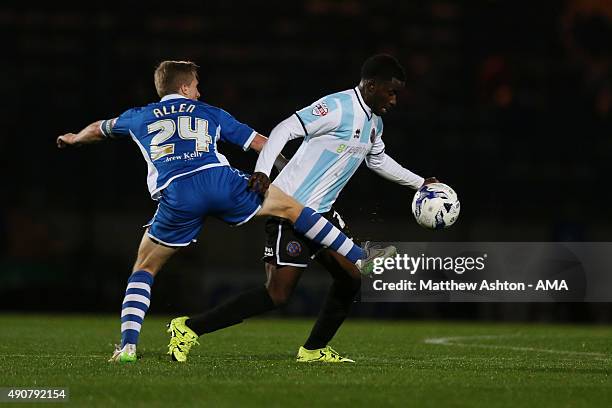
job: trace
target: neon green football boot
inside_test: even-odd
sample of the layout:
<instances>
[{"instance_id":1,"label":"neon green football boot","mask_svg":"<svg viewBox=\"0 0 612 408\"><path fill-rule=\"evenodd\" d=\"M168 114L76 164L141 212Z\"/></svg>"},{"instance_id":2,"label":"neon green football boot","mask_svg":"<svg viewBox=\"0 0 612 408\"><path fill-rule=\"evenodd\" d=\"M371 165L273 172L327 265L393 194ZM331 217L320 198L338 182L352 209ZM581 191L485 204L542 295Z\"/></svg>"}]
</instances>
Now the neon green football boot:
<instances>
[{"instance_id":1,"label":"neon green football boot","mask_svg":"<svg viewBox=\"0 0 612 408\"><path fill-rule=\"evenodd\" d=\"M118 345L115 346L115 350L112 356L108 361L110 362L127 363L132 363L137 361L136 348L136 344L127 344L122 348Z\"/></svg>"},{"instance_id":2,"label":"neon green football boot","mask_svg":"<svg viewBox=\"0 0 612 408\"><path fill-rule=\"evenodd\" d=\"M323 348L312 350L305 349L304 347L300 347L297 356L296 361L309 363L314 362L339 363L355 363L355 361L351 359L342 356L331 347L327 346Z\"/></svg>"},{"instance_id":3,"label":"neon green football boot","mask_svg":"<svg viewBox=\"0 0 612 408\"><path fill-rule=\"evenodd\" d=\"M190 317L186 316L173 319L167 326L168 328L167 332L171 334L168 353L174 361L185 362L191 348L195 345L200 345L197 340L199 336L185 324L186 320Z\"/></svg>"}]
</instances>

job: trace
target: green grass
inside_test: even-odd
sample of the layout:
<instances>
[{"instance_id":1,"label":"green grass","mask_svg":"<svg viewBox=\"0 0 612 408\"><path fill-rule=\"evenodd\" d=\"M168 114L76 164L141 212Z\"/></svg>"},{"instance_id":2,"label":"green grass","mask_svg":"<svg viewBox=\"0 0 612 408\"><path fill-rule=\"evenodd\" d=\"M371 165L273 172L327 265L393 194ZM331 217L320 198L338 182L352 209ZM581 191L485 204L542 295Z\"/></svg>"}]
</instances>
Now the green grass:
<instances>
[{"instance_id":1,"label":"green grass","mask_svg":"<svg viewBox=\"0 0 612 408\"><path fill-rule=\"evenodd\" d=\"M148 317L141 336L140 360L131 366L106 363L119 330L117 317L0 315L0 387L70 387L70 406L281 406L285 407L320 406L482 407L612 407L612 381L610 375L612 359L612 328L587 326L511 325L367 321L351 320L344 325L332 344L339 351L358 361L353 365L302 365L294 362L294 354L309 332L312 320L256 320L206 336L194 350L186 364L172 363L166 354L165 318ZM425 342L432 338L444 345Z\"/></svg>"}]
</instances>

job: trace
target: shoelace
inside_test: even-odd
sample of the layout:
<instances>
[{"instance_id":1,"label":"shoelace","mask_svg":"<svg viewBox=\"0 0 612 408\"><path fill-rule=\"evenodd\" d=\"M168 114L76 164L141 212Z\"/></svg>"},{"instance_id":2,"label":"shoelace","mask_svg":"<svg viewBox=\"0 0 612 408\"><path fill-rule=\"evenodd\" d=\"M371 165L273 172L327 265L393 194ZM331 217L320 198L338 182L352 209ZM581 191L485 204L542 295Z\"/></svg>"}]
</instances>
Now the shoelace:
<instances>
[{"instance_id":1,"label":"shoelace","mask_svg":"<svg viewBox=\"0 0 612 408\"><path fill-rule=\"evenodd\" d=\"M112 356L108 361L117 361L117 360L121 354L123 349L119 344L115 344L115 349Z\"/></svg>"},{"instance_id":2,"label":"shoelace","mask_svg":"<svg viewBox=\"0 0 612 408\"><path fill-rule=\"evenodd\" d=\"M332 358L337 358L341 360L343 357L339 355L340 354L331 347L329 346L328 345L327 350L331 355Z\"/></svg>"},{"instance_id":3,"label":"shoelace","mask_svg":"<svg viewBox=\"0 0 612 408\"><path fill-rule=\"evenodd\" d=\"M192 346L201 344L196 339L190 336L185 336L181 339L177 336L172 336L170 342L170 348L174 348L178 347L182 345L185 346L185 350L180 350L186 354L188 354Z\"/></svg>"},{"instance_id":4,"label":"shoelace","mask_svg":"<svg viewBox=\"0 0 612 408\"><path fill-rule=\"evenodd\" d=\"M121 349L120 345L116 344L115 345L115 349L111 358L109 361L113 360L120 354L122 349Z\"/></svg>"}]
</instances>

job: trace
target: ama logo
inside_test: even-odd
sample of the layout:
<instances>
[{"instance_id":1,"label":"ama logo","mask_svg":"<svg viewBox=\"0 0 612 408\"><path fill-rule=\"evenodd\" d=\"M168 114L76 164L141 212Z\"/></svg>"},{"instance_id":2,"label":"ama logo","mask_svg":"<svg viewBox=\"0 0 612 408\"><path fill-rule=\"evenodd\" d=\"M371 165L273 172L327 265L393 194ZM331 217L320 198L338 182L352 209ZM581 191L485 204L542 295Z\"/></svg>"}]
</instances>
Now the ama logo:
<instances>
[{"instance_id":1,"label":"ama logo","mask_svg":"<svg viewBox=\"0 0 612 408\"><path fill-rule=\"evenodd\" d=\"M312 114L316 116L324 116L328 114L329 110L325 102L321 102L316 104L312 110Z\"/></svg>"}]
</instances>

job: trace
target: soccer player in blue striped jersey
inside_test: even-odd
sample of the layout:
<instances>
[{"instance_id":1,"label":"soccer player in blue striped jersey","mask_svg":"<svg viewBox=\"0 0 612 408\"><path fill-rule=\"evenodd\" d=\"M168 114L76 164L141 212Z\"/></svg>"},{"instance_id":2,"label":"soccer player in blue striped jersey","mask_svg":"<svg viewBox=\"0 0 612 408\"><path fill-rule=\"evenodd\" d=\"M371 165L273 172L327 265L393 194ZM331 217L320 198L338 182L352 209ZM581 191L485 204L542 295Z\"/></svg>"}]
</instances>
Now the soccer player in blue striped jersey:
<instances>
[{"instance_id":1,"label":"soccer player in blue striped jersey","mask_svg":"<svg viewBox=\"0 0 612 408\"><path fill-rule=\"evenodd\" d=\"M271 188L263 195L247 189L248 176L230 166L227 160L218 150L218 141L228 142L244 148L260 151L267 139L223 110L199 101L197 65L188 61L164 61L156 68L154 76L156 89L161 101L128 110L116 118L94 122L76 134L68 133L57 138L57 146L61 148L112 139L130 137L138 146L148 166L147 182L151 197L158 202L158 207L142 238L135 263L127 285L121 313L121 344L112 356L110 361L131 362L136 361L136 347L145 315L150 305L151 290L155 276L170 257L181 248L196 240L206 216L214 216L231 225L241 225L255 216L278 216L288 220L309 239L336 251L365 270L372 268L375 254L356 245L344 234L332 226L315 211L300 204L277 188ZM253 301L269 302L268 293L262 288Z\"/></svg>"},{"instance_id":2,"label":"soccer player in blue striped jersey","mask_svg":"<svg viewBox=\"0 0 612 408\"><path fill-rule=\"evenodd\" d=\"M383 126L382 116L397 104L397 91L405 85L404 70L396 59L388 55L376 55L367 60L362 67L361 80L357 87L326 96L292 115L275 127L261 153L249 184L262 193L270 183L269 174L287 141L298 138L304 139L300 147L272 184L305 205L314 209L350 236L344 221L332 207L339 194L364 160L369 168L384 178L413 189L437 181L434 177L425 179L403 167L385 153L385 146L382 140ZM355 266L320 245L308 242L300 232L281 218L273 217L266 224L268 239L264 254L267 277L266 287L273 302L258 310L248 306L250 293L246 292L203 314L189 319L190 326L198 336L238 323L244 318L273 309L287 302L303 271L314 256L330 272L334 280L318 319L307 341L298 351L297 361L353 362L337 354L328 344L348 314L353 300L360 287L360 275Z\"/></svg>"}]
</instances>

